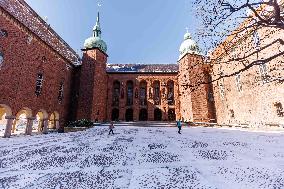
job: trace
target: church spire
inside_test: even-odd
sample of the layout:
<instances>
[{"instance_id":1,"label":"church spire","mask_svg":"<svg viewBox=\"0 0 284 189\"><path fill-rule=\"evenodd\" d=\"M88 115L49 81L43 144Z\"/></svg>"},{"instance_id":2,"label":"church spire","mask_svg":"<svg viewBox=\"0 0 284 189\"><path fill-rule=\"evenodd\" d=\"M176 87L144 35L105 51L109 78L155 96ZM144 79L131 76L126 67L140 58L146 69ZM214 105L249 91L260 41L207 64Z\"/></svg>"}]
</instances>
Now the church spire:
<instances>
[{"instance_id":1,"label":"church spire","mask_svg":"<svg viewBox=\"0 0 284 189\"><path fill-rule=\"evenodd\" d=\"M98 37L101 38L101 33L100 22L100 18L99 11L97 15L96 25L94 27L93 31L93 35L94 37Z\"/></svg>"}]
</instances>

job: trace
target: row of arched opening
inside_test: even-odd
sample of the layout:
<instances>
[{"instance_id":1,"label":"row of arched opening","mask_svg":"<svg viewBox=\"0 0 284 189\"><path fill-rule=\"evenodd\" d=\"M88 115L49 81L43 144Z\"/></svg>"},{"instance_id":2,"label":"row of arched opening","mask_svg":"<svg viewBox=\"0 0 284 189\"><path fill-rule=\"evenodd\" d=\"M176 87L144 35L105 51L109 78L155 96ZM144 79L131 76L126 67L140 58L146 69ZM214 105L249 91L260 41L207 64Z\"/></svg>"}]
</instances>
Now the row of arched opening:
<instances>
[{"instance_id":1,"label":"row of arched opening","mask_svg":"<svg viewBox=\"0 0 284 189\"><path fill-rule=\"evenodd\" d=\"M152 88L149 88L149 91L147 91L147 82L143 79L139 84L139 92L137 87L134 90L134 82L130 80L126 82L126 105L128 106L132 106L133 104L133 98L139 98L139 105L142 106L147 106L147 103L148 99L146 98L153 98L155 106L156 105L160 105L161 103L161 95L167 98L169 106L170 105L174 105L174 81L170 80L168 81L166 85L164 83L162 86L164 86L161 92L161 83L161 82L157 80L156 79L153 83ZM124 98L124 84L117 80L113 82L113 89L112 105L115 106L119 106L119 101ZM167 88L167 92L166 93L165 88ZM153 87L153 92L152 90Z\"/></svg>"},{"instance_id":2,"label":"row of arched opening","mask_svg":"<svg viewBox=\"0 0 284 189\"><path fill-rule=\"evenodd\" d=\"M27 134L38 133L43 133L44 131L44 126L46 125L45 130L52 129L58 129L59 125L59 113L55 111L54 113L48 114L44 109L40 110L35 114L33 114L31 109L27 108L24 108L17 112L14 116L10 107L6 105L2 104L0 104L0 136L8 135L6 136L8 137L11 135Z\"/></svg>"},{"instance_id":3,"label":"row of arched opening","mask_svg":"<svg viewBox=\"0 0 284 189\"><path fill-rule=\"evenodd\" d=\"M148 121L148 110L145 108L141 108L139 112L139 121ZM133 121L133 110L134 109L130 108L125 111L125 121ZM162 113L161 109L157 108L154 111L154 121L162 121ZM169 109L168 114L168 121L175 121L176 119L175 109ZM112 121L118 121L119 119L119 109L115 108L112 111L112 118L111 116Z\"/></svg>"}]
</instances>

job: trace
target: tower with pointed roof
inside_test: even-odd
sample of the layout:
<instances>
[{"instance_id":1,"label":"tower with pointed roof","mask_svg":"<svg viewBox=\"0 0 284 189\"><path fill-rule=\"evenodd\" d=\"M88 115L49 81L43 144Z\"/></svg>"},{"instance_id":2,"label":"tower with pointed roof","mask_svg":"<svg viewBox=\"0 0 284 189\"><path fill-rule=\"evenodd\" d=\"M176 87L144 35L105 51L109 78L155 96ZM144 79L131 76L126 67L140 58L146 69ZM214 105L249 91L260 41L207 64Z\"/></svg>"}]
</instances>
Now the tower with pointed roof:
<instances>
[{"instance_id":1,"label":"tower with pointed roof","mask_svg":"<svg viewBox=\"0 0 284 189\"><path fill-rule=\"evenodd\" d=\"M107 46L101 36L102 33L100 23L100 15L98 11L96 23L93 29L93 36L85 40L83 51L83 55L81 68L79 97L78 104L77 119L89 119L95 121L106 121L107 87L107 78L106 67L107 59L108 55L106 54L107 50Z\"/></svg>"},{"instance_id":2,"label":"tower with pointed roof","mask_svg":"<svg viewBox=\"0 0 284 189\"><path fill-rule=\"evenodd\" d=\"M205 63L204 58L199 48L197 43L193 40L188 30L184 36L184 40L181 45L179 51L180 53L178 61L179 65L179 77L178 75L180 106L180 118L186 121L191 121L198 122L209 121L215 118L213 110L213 102L209 99L211 91L210 84L199 84L202 83L208 83L210 79L210 75L208 71L208 65Z\"/></svg>"}]
</instances>

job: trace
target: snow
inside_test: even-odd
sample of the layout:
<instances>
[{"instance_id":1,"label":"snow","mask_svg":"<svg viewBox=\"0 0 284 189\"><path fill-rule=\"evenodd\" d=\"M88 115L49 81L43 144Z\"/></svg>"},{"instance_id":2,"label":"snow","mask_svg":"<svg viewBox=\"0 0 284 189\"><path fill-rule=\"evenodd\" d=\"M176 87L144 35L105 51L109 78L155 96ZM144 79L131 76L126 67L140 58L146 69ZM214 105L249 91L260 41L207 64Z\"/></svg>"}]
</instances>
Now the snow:
<instances>
[{"instance_id":1,"label":"snow","mask_svg":"<svg viewBox=\"0 0 284 189\"><path fill-rule=\"evenodd\" d=\"M13 137L9 139L0 138L0 188L58 188L63 189L78 188L129 188L133 189L148 188L178 188L211 189L241 189L279 189L284 188L284 133L247 132L227 129L209 128L183 128L181 135L177 134L177 127L138 127L116 126L114 135L108 135L108 128L102 126L79 132L71 133Z\"/></svg>"}]
</instances>

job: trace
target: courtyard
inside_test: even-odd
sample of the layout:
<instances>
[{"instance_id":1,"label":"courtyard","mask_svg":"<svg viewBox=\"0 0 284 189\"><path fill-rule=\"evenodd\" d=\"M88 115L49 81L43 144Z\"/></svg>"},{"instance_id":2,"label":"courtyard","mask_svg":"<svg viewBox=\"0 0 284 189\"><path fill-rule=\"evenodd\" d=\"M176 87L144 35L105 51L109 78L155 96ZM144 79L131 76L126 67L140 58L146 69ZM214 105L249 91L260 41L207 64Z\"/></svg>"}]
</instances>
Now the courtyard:
<instances>
[{"instance_id":1,"label":"courtyard","mask_svg":"<svg viewBox=\"0 0 284 189\"><path fill-rule=\"evenodd\" d=\"M266 188L277 189L284 188L284 133L271 133L236 131L227 129L209 128L183 128L181 136L177 134L177 129L173 127L116 127L113 135L108 135L108 127L100 126L85 131L70 133L27 136L17 136L7 139L0 139L0 188L56 188L61 189L80 188L129 188L133 189L144 188L183 188L206 189L262 189Z\"/></svg>"}]
</instances>

